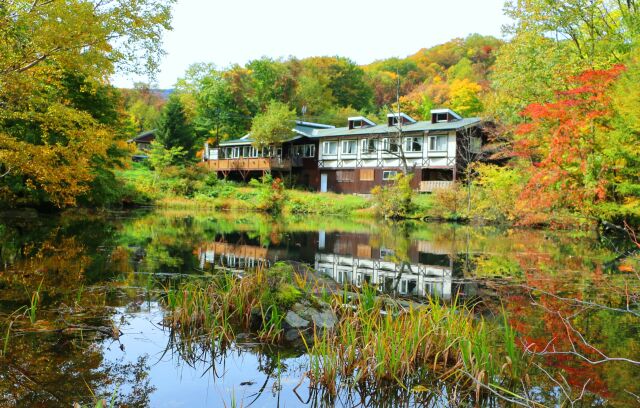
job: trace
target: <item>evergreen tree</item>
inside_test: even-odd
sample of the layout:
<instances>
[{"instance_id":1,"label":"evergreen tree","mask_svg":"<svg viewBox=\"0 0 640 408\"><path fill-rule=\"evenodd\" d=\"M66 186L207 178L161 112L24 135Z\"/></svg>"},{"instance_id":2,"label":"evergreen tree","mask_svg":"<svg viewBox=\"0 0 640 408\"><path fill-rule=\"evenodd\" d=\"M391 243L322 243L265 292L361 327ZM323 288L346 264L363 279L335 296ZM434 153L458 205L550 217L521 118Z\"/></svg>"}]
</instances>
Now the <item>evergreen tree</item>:
<instances>
[{"instance_id":1,"label":"evergreen tree","mask_svg":"<svg viewBox=\"0 0 640 408\"><path fill-rule=\"evenodd\" d=\"M195 135L191 126L187 119L184 108L180 99L176 96L171 96L169 100L164 108L158 125L158 129L156 133L156 140L160 143L167 149L171 149L175 147L180 147L189 154L193 153L195 142Z\"/></svg>"}]
</instances>

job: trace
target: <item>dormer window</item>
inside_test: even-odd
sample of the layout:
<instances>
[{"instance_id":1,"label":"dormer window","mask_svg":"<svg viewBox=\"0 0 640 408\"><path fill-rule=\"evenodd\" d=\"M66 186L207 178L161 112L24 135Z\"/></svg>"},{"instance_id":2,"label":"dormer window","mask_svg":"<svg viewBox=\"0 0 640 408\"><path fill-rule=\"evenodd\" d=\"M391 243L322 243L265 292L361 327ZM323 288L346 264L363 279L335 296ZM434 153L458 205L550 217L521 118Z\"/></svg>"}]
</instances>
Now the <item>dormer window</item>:
<instances>
[{"instance_id":1,"label":"dormer window","mask_svg":"<svg viewBox=\"0 0 640 408\"><path fill-rule=\"evenodd\" d=\"M371 126L375 126L376 124L370 120L362 116L357 116L359 117L349 117L348 120L348 126L349 130L362 128L366 128Z\"/></svg>"},{"instance_id":2,"label":"dormer window","mask_svg":"<svg viewBox=\"0 0 640 408\"><path fill-rule=\"evenodd\" d=\"M403 113L392 113L387 115L388 125L389 126L396 126L401 121L402 125L406 125L416 123L416 120L410 117L410 116Z\"/></svg>"},{"instance_id":3,"label":"dormer window","mask_svg":"<svg viewBox=\"0 0 640 408\"><path fill-rule=\"evenodd\" d=\"M463 118L455 112L449 109L437 109L435 110L431 110L431 121L433 124L438 123L444 123L456 121Z\"/></svg>"}]
</instances>

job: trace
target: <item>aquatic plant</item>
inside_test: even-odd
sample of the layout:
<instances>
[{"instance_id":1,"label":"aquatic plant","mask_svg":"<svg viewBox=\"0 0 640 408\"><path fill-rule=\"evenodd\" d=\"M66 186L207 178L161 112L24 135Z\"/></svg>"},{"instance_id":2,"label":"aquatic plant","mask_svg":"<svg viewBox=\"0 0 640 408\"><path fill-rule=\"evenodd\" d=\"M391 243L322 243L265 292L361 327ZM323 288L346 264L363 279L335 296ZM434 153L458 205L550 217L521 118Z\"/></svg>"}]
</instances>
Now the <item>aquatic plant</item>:
<instances>
[{"instance_id":1,"label":"aquatic plant","mask_svg":"<svg viewBox=\"0 0 640 408\"><path fill-rule=\"evenodd\" d=\"M8 324L7 328L3 341L3 345L2 352L0 355L0 357L6 356L8 348L9 341L11 330L13 324L13 320Z\"/></svg>"},{"instance_id":2,"label":"aquatic plant","mask_svg":"<svg viewBox=\"0 0 640 408\"><path fill-rule=\"evenodd\" d=\"M42 284L42 279L36 291L33 292L31 296L30 303L29 307L27 309L27 313L29 317L31 324L35 324L37 316L36 315L38 307L38 304L40 300L40 292Z\"/></svg>"},{"instance_id":3,"label":"aquatic plant","mask_svg":"<svg viewBox=\"0 0 640 408\"><path fill-rule=\"evenodd\" d=\"M274 341L280 338L285 312L289 307L301 298L308 289L303 279L294 277L293 267L284 263L277 263L268 269L262 265L250 272L239 274L230 271L222 273L209 281L192 281L181 284L178 288L170 287L165 288L164 303L171 313L166 322L168 326L179 331L183 335L200 335L204 332L219 340L229 342L234 338L234 328L248 330L257 319L261 324L257 335L264 341Z\"/></svg>"},{"instance_id":4,"label":"aquatic plant","mask_svg":"<svg viewBox=\"0 0 640 408\"><path fill-rule=\"evenodd\" d=\"M493 333L482 319L476 320L468 308L456 304L448 305L432 300L427 305L405 308L376 300L376 308L372 304L371 288L365 287L357 298L357 305L342 303L344 294L335 297L334 307L341 317L334 331L315 335L313 345L307 348L310 356L308 376L313 386L324 387L335 396L340 383L381 386L391 383L404 387L423 383L428 375L440 381L447 381L469 390L476 390L477 400L489 388L500 387L503 382L512 380L517 372L513 368L522 357L511 343L503 353L492 339ZM503 329L508 341L514 342L515 333L511 327Z\"/></svg>"}]
</instances>

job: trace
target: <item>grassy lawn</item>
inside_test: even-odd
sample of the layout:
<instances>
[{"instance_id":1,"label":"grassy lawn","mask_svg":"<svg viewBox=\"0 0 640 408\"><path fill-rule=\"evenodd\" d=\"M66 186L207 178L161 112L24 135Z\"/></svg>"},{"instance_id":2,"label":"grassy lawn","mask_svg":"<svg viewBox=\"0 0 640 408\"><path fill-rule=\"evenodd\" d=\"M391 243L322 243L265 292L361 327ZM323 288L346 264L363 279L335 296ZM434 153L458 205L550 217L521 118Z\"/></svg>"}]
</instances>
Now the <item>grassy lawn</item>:
<instances>
[{"instance_id":1,"label":"grassy lawn","mask_svg":"<svg viewBox=\"0 0 640 408\"><path fill-rule=\"evenodd\" d=\"M261 199L259 188L230 181L217 180L213 175L200 172L196 169L171 169L159 175L140 163L134 163L130 168L118 171L117 175L128 195L127 199L131 204L144 205L154 204L161 207L180 209L210 209L252 211L257 210ZM284 214L323 214L356 215L362 217L374 217L374 212L372 198L356 195L312 192L287 188L284 209ZM433 199L431 195L417 194L414 198L415 208L410 218L424 218L433 206Z\"/></svg>"}]
</instances>

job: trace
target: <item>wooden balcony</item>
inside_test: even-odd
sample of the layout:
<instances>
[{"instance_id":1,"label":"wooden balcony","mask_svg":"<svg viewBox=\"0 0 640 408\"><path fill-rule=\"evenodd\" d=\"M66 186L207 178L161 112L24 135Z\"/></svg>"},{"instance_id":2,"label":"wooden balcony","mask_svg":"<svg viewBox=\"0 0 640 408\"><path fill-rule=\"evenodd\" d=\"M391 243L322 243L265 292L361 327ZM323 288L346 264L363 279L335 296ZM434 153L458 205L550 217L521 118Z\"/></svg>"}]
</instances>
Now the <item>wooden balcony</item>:
<instances>
[{"instance_id":1,"label":"wooden balcony","mask_svg":"<svg viewBox=\"0 0 640 408\"><path fill-rule=\"evenodd\" d=\"M437 180L439 181L421 181L419 189L420 192L432 192L439 189L447 189L453 186L453 181L443 181Z\"/></svg>"},{"instance_id":2,"label":"wooden balcony","mask_svg":"<svg viewBox=\"0 0 640 408\"><path fill-rule=\"evenodd\" d=\"M209 169L211 171L219 171L223 172L236 171L265 171L278 170L287 171L291 169L292 163L290 159L272 158L238 158L236 159L223 159L204 161L200 162L199 166Z\"/></svg>"}]
</instances>

